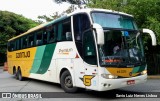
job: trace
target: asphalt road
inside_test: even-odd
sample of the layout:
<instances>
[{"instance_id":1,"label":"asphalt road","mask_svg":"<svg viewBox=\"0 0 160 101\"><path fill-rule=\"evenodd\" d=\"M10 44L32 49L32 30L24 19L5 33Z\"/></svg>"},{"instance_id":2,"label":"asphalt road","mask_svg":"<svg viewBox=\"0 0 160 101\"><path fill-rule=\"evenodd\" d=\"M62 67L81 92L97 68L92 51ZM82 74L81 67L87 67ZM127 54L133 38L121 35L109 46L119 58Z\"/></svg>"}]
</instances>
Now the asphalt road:
<instances>
[{"instance_id":1,"label":"asphalt road","mask_svg":"<svg viewBox=\"0 0 160 101\"><path fill-rule=\"evenodd\" d=\"M70 101L104 101L108 100L117 101L132 101L136 100L149 101L153 100L155 101L159 101L160 99L160 79L148 79L148 80L145 84L141 84L123 88L118 89L109 91L102 92L98 92L89 90L81 90L77 93L73 94L64 93L59 84L51 83L37 80L31 79L27 79L24 81L19 81L15 79L12 75L8 74L8 72L4 72L1 68L0 70L0 97L7 97L3 95L6 94L11 94L13 98L0 98L0 101L65 101L63 100ZM32 95L32 93L38 95L34 95L38 97L32 98L25 98L26 93L28 97L28 95ZM18 94L20 94L19 97L18 96L17 98Z\"/></svg>"}]
</instances>

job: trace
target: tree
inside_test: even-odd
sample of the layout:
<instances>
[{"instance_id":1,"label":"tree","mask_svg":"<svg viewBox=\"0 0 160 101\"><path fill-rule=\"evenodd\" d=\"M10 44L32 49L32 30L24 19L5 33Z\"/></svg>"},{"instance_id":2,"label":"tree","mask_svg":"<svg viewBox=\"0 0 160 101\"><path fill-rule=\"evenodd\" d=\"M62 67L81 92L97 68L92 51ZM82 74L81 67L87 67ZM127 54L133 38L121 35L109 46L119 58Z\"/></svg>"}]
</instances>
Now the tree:
<instances>
[{"instance_id":1,"label":"tree","mask_svg":"<svg viewBox=\"0 0 160 101\"><path fill-rule=\"evenodd\" d=\"M61 16L58 12L54 12L56 13L52 13L54 14L49 16L49 17L45 15L38 16L38 18L46 21L46 22L53 21L51 20L56 19L60 17Z\"/></svg>"},{"instance_id":2,"label":"tree","mask_svg":"<svg viewBox=\"0 0 160 101\"><path fill-rule=\"evenodd\" d=\"M130 14L134 16L135 20L136 21L139 28L148 28L152 30L156 33L157 39L158 44L160 45L160 12L159 14L160 8L160 1L158 0L100 0L90 0L90 3L88 5L89 7L94 8L98 8L111 9L113 10L125 12Z\"/></svg>"},{"instance_id":3,"label":"tree","mask_svg":"<svg viewBox=\"0 0 160 101\"><path fill-rule=\"evenodd\" d=\"M76 9L74 8L78 8L81 9L82 7L82 5L86 4L90 1L88 0L53 0L54 2L58 4L62 4L62 2L66 2L70 4L72 4L67 8L69 9L67 9L61 13L57 12L59 11L52 13L54 14L49 16L43 15L38 16L39 19L44 20L47 22L51 21L60 17L64 15L65 14L67 14L72 12Z\"/></svg>"},{"instance_id":4,"label":"tree","mask_svg":"<svg viewBox=\"0 0 160 101\"><path fill-rule=\"evenodd\" d=\"M28 19L22 16L23 15L18 15L14 13L6 11L0 11L0 54L3 55L7 52L6 51L7 40L15 36L25 32L29 29L37 25L38 25L38 23L30 19Z\"/></svg>"},{"instance_id":5,"label":"tree","mask_svg":"<svg viewBox=\"0 0 160 101\"><path fill-rule=\"evenodd\" d=\"M151 44L151 39L149 35L147 36L148 35L143 36L144 38L144 42L146 58L149 72L149 74L156 74L159 72L154 72L159 70L156 68L160 68L160 66L158 62L160 58L160 51L157 49L160 49L160 12L159 14L160 8L160 0L100 0L90 0L90 4L89 2L88 6L94 8L99 8L110 9L125 12L134 16L135 20L136 21L139 28L147 28L152 30L155 32L157 39L158 46L154 47Z\"/></svg>"},{"instance_id":6,"label":"tree","mask_svg":"<svg viewBox=\"0 0 160 101\"><path fill-rule=\"evenodd\" d=\"M89 3L89 0L53 0L54 2L60 4L58 3L67 2L71 4L75 4L78 5L85 4Z\"/></svg>"}]
</instances>

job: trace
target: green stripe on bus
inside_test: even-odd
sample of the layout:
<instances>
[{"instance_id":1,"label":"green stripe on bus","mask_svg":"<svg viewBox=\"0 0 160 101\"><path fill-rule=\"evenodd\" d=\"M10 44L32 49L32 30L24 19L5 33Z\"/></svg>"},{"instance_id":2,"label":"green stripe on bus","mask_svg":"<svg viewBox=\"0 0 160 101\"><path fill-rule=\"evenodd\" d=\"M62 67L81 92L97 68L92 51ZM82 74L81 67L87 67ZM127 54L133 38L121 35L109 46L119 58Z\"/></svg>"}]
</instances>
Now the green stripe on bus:
<instances>
[{"instance_id":1,"label":"green stripe on bus","mask_svg":"<svg viewBox=\"0 0 160 101\"><path fill-rule=\"evenodd\" d=\"M45 48L42 60L39 70L35 73L39 74L44 74L48 69L53 55L56 45L57 44L50 44L46 45L46 48Z\"/></svg>"},{"instance_id":2,"label":"green stripe on bus","mask_svg":"<svg viewBox=\"0 0 160 101\"><path fill-rule=\"evenodd\" d=\"M141 72L145 70L146 66L147 65L144 65L140 66L140 68L138 72Z\"/></svg>"},{"instance_id":3,"label":"green stripe on bus","mask_svg":"<svg viewBox=\"0 0 160 101\"><path fill-rule=\"evenodd\" d=\"M136 67L134 67L132 71L132 73L138 73L138 72L140 68L140 66Z\"/></svg>"},{"instance_id":4,"label":"green stripe on bus","mask_svg":"<svg viewBox=\"0 0 160 101\"><path fill-rule=\"evenodd\" d=\"M29 72L33 73L36 73L38 70L41 64L41 63L45 49L45 46L40 46L38 47L37 48L36 53L32 67L31 71Z\"/></svg>"},{"instance_id":5,"label":"green stripe on bus","mask_svg":"<svg viewBox=\"0 0 160 101\"><path fill-rule=\"evenodd\" d=\"M139 73L143 71L144 71L146 66L144 65L145 66L141 66L135 67L133 68L132 73Z\"/></svg>"}]
</instances>

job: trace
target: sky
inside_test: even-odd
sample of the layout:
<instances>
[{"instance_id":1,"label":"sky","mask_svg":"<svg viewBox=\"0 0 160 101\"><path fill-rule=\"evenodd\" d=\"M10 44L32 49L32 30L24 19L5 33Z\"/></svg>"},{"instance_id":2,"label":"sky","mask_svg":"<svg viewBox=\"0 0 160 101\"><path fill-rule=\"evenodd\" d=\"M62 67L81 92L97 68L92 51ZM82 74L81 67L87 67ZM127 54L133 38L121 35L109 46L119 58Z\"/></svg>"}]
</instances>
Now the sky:
<instances>
[{"instance_id":1,"label":"sky","mask_svg":"<svg viewBox=\"0 0 160 101\"><path fill-rule=\"evenodd\" d=\"M0 10L4 11L8 11L13 12L17 14L20 14L26 17L27 18L33 19L34 20L38 20L37 16L38 17L40 15L47 15L47 16L51 15L55 12L57 11L61 12L68 8L69 6L69 4L68 3L58 4L54 3L53 0L0 0Z\"/></svg>"}]
</instances>

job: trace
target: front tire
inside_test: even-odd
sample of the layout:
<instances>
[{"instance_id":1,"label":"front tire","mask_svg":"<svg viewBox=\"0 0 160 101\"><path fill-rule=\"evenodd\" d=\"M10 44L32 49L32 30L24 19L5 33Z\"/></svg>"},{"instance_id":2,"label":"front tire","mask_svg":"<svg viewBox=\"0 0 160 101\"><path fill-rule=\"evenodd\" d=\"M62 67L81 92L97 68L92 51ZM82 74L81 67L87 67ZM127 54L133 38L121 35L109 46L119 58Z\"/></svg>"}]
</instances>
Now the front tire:
<instances>
[{"instance_id":1,"label":"front tire","mask_svg":"<svg viewBox=\"0 0 160 101\"><path fill-rule=\"evenodd\" d=\"M73 83L71 73L70 75L69 71L64 71L61 76L60 81L61 86L64 90L64 91L68 93L72 93L77 92L78 88L77 87L73 87Z\"/></svg>"}]
</instances>

